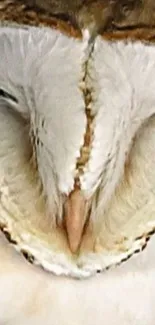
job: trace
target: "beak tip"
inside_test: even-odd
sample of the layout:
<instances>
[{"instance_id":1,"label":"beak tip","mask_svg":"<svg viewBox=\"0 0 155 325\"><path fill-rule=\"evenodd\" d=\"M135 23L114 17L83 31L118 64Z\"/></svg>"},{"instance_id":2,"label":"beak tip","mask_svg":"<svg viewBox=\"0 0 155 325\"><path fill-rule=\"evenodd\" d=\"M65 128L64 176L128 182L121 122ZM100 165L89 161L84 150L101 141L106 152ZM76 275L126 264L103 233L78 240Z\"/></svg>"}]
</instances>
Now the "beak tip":
<instances>
[{"instance_id":1,"label":"beak tip","mask_svg":"<svg viewBox=\"0 0 155 325\"><path fill-rule=\"evenodd\" d=\"M80 192L78 191L74 191L68 199L66 203L65 209L65 213L64 217L65 223L66 232L67 234L69 247L72 253L76 254L80 246L84 230L85 220L85 201Z\"/></svg>"},{"instance_id":2,"label":"beak tip","mask_svg":"<svg viewBox=\"0 0 155 325\"><path fill-rule=\"evenodd\" d=\"M74 229L74 232L72 229L72 232L69 232L67 231L68 244L70 249L73 254L76 254L79 249L80 249L82 238L83 232L80 231L79 233L79 231Z\"/></svg>"},{"instance_id":3,"label":"beak tip","mask_svg":"<svg viewBox=\"0 0 155 325\"><path fill-rule=\"evenodd\" d=\"M68 239L69 247L72 253L75 254L76 254L80 246L80 241L78 241L74 240L76 239L72 240L68 237Z\"/></svg>"}]
</instances>

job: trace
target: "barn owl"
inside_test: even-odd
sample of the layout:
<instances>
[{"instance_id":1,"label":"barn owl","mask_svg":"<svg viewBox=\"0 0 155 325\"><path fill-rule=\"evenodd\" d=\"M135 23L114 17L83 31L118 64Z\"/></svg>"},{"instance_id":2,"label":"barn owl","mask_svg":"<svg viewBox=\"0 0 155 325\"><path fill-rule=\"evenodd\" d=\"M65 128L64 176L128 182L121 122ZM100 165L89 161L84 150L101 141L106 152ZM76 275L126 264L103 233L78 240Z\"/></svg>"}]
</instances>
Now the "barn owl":
<instances>
[{"instance_id":1,"label":"barn owl","mask_svg":"<svg viewBox=\"0 0 155 325\"><path fill-rule=\"evenodd\" d=\"M154 29L149 26L148 16L152 18L152 27L154 22L153 1L107 1L87 2L82 6L81 1L66 2L44 1L24 1L1 1L0 14L1 23L0 32L0 167L1 174L0 185L0 227L10 241L30 262L40 265L45 269L54 273L80 278L89 276L125 261L134 254L144 249L148 241L155 231L155 177L154 166L155 148L154 144L155 112L155 64Z\"/></svg>"}]
</instances>

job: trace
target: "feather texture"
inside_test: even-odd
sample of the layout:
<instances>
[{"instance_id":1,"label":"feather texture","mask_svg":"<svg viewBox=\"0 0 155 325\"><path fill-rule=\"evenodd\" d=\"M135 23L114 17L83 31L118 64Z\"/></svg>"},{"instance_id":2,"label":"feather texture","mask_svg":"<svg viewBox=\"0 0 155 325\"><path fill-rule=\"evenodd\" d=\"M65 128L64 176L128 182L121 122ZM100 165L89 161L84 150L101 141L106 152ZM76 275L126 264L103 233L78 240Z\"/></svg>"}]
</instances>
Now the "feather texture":
<instances>
[{"instance_id":1,"label":"feather texture","mask_svg":"<svg viewBox=\"0 0 155 325\"><path fill-rule=\"evenodd\" d=\"M86 118L85 117L85 104L79 86L83 76L82 65L84 61L85 51L85 45L79 41L62 36L57 32L44 31L40 29L31 29L23 30L17 29L1 28L0 43L1 60L0 71L1 88L17 98L18 104L10 103L10 105L20 113L28 115L31 121L31 125L35 139L34 143L39 171L41 176L45 191L45 195L48 196L50 205L58 204L58 191L67 194L73 189L76 159L80 154L80 148L83 143L83 135L85 131ZM63 68L59 69L60 65Z\"/></svg>"},{"instance_id":2,"label":"feather texture","mask_svg":"<svg viewBox=\"0 0 155 325\"><path fill-rule=\"evenodd\" d=\"M84 277L118 263L143 249L155 229L154 210L154 151L154 120L155 106L154 83L155 65L154 61L155 47L141 42L109 42L98 36L92 43L87 30L82 40L65 36L55 30L31 28L26 29L3 27L0 31L0 51L2 58L0 66L1 111L1 129L5 130L0 134L1 204L1 228L9 231L18 249L28 252L40 264L45 268L56 273ZM77 161L81 154L81 149L85 142L86 132L90 121L92 134L89 143L90 155L80 175L80 189L89 203L87 209L89 225L85 230L79 252L75 257L69 249L64 228L54 226L55 220L63 221L63 205L66 197L74 189L77 172ZM32 155L37 168L32 165ZM48 214L46 210L46 198L48 203ZM88 110L93 118L89 117ZM10 94L10 98L4 94Z\"/></svg>"}]
</instances>

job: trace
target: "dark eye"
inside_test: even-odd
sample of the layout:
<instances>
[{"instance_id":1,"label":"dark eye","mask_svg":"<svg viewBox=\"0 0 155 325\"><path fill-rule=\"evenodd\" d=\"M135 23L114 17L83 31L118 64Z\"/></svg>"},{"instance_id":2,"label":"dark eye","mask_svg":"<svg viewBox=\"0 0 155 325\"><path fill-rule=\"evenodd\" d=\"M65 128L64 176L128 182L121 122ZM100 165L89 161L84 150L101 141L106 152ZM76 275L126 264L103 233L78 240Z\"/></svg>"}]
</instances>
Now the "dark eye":
<instances>
[{"instance_id":1,"label":"dark eye","mask_svg":"<svg viewBox=\"0 0 155 325\"><path fill-rule=\"evenodd\" d=\"M0 88L0 97L2 97L2 98L14 101L16 103L18 103L18 100L11 94L10 94L6 91L4 89Z\"/></svg>"}]
</instances>

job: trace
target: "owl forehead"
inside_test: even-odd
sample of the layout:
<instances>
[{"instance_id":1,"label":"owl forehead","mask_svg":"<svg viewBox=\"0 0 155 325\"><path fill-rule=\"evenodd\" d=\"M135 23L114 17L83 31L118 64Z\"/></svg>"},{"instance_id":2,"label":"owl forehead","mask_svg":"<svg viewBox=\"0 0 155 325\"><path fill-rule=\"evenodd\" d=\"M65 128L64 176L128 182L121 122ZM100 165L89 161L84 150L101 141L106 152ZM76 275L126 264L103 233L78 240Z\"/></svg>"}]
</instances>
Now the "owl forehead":
<instances>
[{"instance_id":1,"label":"owl forehead","mask_svg":"<svg viewBox=\"0 0 155 325\"><path fill-rule=\"evenodd\" d=\"M33 110L31 117L35 133L38 161L39 165L43 165L48 174L53 170L57 177L58 183L58 187L61 193L69 194L77 185L89 196L96 188L101 177L102 166L102 162L100 158L102 133L100 112L102 107L98 100L98 93L101 86L97 70L101 68L96 65L96 53L101 44L96 40L95 45L89 42L89 34L86 29L82 40L78 40L64 35L56 31L39 33L35 30L34 34L31 35L31 58L38 57L38 47L35 42L42 43L39 55L41 60L37 59L34 65L34 59L28 61L27 73L30 77L35 98L37 99L37 105L36 110ZM34 83L37 87L33 88Z\"/></svg>"},{"instance_id":2,"label":"owl forehead","mask_svg":"<svg viewBox=\"0 0 155 325\"><path fill-rule=\"evenodd\" d=\"M53 168L58 180L58 186L60 191L67 194L72 191L77 184L84 190L84 182L83 177L86 173L90 158L94 150L92 143L96 143L96 138L94 141L94 133L96 113L96 109L93 103L95 76L93 62L93 50L94 44L89 42L89 33L86 31L82 40L78 40L64 35L56 31L48 32L46 36L44 31L41 36L41 32L37 35L35 33L31 35L31 58L38 56L38 49L36 42L42 42L42 47L40 47L39 59L34 63L33 59L27 63L27 74L34 92L34 96L37 100L37 108L31 112L31 117L36 139L37 152L42 156L43 146L48 156L47 170ZM43 157L38 159L42 165ZM34 83L37 87L33 88ZM33 66L33 75L32 72L32 64ZM32 41L35 37L35 42Z\"/></svg>"},{"instance_id":3,"label":"owl forehead","mask_svg":"<svg viewBox=\"0 0 155 325\"><path fill-rule=\"evenodd\" d=\"M44 99L44 107L48 109L46 121L45 129L49 129L46 135L45 143L48 142L50 149L54 148L52 155L54 159L54 168L57 174L59 190L63 193L68 194L78 185L89 197L95 191L101 179L102 170L101 149L101 143L103 136L103 130L102 126L103 112L102 99L99 94L101 88L102 78L97 71L101 69L101 65L96 63L96 58L98 62L103 53L98 50L101 48L102 41L100 38L94 42L90 43L89 33L86 29L82 40L77 40L61 35L58 36L54 49L49 57L49 63L47 66L46 80L51 80L51 75L55 85L49 92L50 96ZM56 60L55 64L58 68L51 73L48 67L54 65L54 60ZM58 51L59 47L62 47L57 56L54 54L55 50ZM65 64L62 65L62 59L65 53ZM101 53L97 56L98 51Z\"/></svg>"},{"instance_id":4,"label":"owl forehead","mask_svg":"<svg viewBox=\"0 0 155 325\"><path fill-rule=\"evenodd\" d=\"M47 32L44 30L36 35L37 31L31 36L30 49L32 62L30 58L27 67L27 73L30 77L36 100L37 104L37 114L34 114L34 120L37 116L38 122L34 121L34 125L39 125L39 136L46 150L46 170L50 171L52 167L57 177L59 190L63 193L69 194L73 189L76 183L89 195L97 188L103 174L103 167L105 167L104 173L112 156L111 151L115 155L116 148L112 147L113 139L117 144L117 137L122 131L122 121L128 111L127 103L130 104L131 90L131 86L126 77L128 74L128 79L133 79L133 86L137 84L136 76L136 72L144 61L149 60L154 54L154 48L146 46L142 43L106 42L99 36L91 43L87 29L82 39L78 40L74 38L63 35L57 31ZM44 164L44 155L41 147L40 154L40 164ZM36 42L41 43L38 56L38 46L36 46ZM38 57L34 65L34 58ZM35 37L35 43L31 40ZM142 53L140 60L139 53Z\"/></svg>"}]
</instances>

